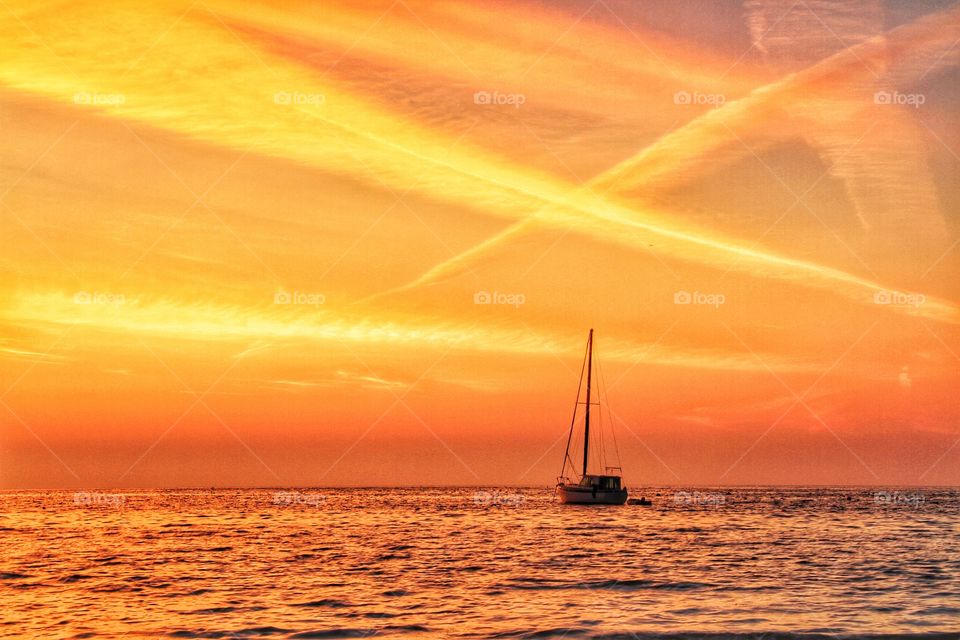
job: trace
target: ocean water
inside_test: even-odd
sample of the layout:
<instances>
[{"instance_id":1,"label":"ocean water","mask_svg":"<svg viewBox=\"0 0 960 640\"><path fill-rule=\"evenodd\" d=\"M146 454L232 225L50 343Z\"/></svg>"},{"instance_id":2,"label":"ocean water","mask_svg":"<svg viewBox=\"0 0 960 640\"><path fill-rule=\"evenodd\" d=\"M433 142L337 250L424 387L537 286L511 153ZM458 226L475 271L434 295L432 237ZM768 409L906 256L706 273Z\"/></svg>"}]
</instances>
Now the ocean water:
<instances>
[{"instance_id":1,"label":"ocean water","mask_svg":"<svg viewBox=\"0 0 960 640\"><path fill-rule=\"evenodd\" d=\"M649 488L637 493L653 499L653 506L591 507L556 505L551 489L537 488L424 489L199 490L112 492L0 492L0 637L51 638L573 638L812 638L875 637L960 638L960 491L953 489L743 488Z\"/></svg>"}]
</instances>

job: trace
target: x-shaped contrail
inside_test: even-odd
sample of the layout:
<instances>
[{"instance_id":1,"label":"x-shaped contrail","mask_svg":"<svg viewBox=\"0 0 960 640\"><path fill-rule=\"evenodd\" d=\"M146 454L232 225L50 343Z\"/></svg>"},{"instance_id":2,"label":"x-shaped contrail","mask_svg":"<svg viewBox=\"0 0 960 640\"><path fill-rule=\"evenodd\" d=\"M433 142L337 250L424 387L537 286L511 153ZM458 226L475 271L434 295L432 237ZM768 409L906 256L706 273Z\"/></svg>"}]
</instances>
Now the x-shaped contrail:
<instances>
[{"instance_id":1,"label":"x-shaped contrail","mask_svg":"<svg viewBox=\"0 0 960 640\"><path fill-rule=\"evenodd\" d=\"M841 51L805 69L758 88L745 97L705 113L679 129L664 136L634 156L605 171L572 192L570 203L549 204L473 247L435 266L412 281L370 297L362 302L397 293L406 292L461 273L495 249L531 231L577 225L576 214L587 217L576 230L616 242L623 242L624 234L639 231L698 246L699 251L680 258L704 259L707 251L743 262L744 268L752 268L758 261L774 268L773 276L792 280L807 275L809 284L826 288L844 287L849 297L866 302L871 293L889 288L875 281L832 268L737 246L734 241L714 240L672 228L661 219L651 224L649 216L638 216L634 207L617 200L616 195L658 188L662 183L688 176L687 170L724 146L734 146L741 154L750 152L736 132L747 131L755 122L765 122L772 137L786 136L790 129L782 124L800 104L832 97L838 88L850 89L850 79L867 68L879 71L890 85L915 80L937 68L955 64L958 56L954 50L960 31L960 7L928 16ZM928 297L923 309L897 309L953 323L960 322L960 314L953 303ZM878 87L873 82L853 98L872 101L873 95L865 89ZM834 160L842 156L842 150L834 154Z\"/></svg>"}]
</instances>

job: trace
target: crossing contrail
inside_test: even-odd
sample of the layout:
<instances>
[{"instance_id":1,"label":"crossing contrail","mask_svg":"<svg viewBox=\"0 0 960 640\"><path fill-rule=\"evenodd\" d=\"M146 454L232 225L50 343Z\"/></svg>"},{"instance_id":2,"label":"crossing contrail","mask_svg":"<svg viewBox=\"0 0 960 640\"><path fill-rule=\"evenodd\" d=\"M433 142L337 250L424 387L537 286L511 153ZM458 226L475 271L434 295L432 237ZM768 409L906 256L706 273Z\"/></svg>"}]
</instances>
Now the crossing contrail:
<instances>
[{"instance_id":1,"label":"crossing contrail","mask_svg":"<svg viewBox=\"0 0 960 640\"><path fill-rule=\"evenodd\" d=\"M865 72L864 65L874 64L886 74L901 82L955 63L958 56L953 50L960 27L960 8L925 17L837 53L804 70L757 89L746 97L705 113L685 126L664 136L641 152L588 181L576 194L601 194L594 205L582 208L588 215L611 203L602 194L609 191L615 194L654 188L687 174L687 170L721 147L738 142L736 131L758 121L775 119L785 103L793 105L830 92L848 75ZM632 219L632 212L625 212L623 205L614 207L627 215L618 218L604 217L604 221L646 231L659 236L708 247L721 253L736 254L741 269L749 269L757 263L815 276L808 282L821 287L849 285L848 296L866 302L870 299L867 293L890 289L878 282L820 265L739 247L735 243L713 240ZM408 283L368 297L363 302L416 289L465 272L496 248L531 231L558 225L557 208L548 206L510 225L497 234L432 268ZM958 310L951 302L928 298L924 309L909 309L905 311L949 322L959 322ZM580 225L578 230L597 236L597 225ZM704 258L704 253L697 252L685 256L690 259ZM747 149L735 144L739 153L750 153ZM622 244L624 236L620 235L612 239ZM782 135L789 135L790 130L784 126ZM891 59L900 61L893 66Z\"/></svg>"}]
</instances>

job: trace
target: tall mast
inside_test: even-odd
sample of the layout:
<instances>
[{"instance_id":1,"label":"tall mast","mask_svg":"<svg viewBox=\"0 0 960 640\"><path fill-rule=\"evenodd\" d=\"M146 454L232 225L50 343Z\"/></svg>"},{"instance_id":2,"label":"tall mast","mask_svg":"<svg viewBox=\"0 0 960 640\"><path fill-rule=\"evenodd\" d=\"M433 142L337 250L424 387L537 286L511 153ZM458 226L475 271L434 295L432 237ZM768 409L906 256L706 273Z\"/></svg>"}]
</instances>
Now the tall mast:
<instances>
[{"instance_id":1,"label":"tall mast","mask_svg":"<svg viewBox=\"0 0 960 640\"><path fill-rule=\"evenodd\" d=\"M584 441L583 464L582 476L587 476L589 436L589 430L590 408L591 404L590 400L592 361L592 343L593 329L591 328L589 332L588 343L588 356L586 398L585 424Z\"/></svg>"}]
</instances>

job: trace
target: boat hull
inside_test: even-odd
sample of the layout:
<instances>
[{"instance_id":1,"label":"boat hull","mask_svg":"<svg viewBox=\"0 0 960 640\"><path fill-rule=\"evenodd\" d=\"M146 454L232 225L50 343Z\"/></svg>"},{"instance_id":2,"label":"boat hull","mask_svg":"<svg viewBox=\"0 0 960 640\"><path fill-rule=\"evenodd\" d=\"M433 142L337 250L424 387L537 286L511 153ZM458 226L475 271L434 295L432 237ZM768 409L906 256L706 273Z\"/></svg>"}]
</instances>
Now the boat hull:
<instances>
[{"instance_id":1,"label":"boat hull","mask_svg":"<svg viewBox=\"0 0 960 640\"><path fill-rule=\"evenodd\" d=\"M557 493L562 504L573 504L624 505L628 497L626 489L597 489L588 486L570 485L558 485Z\"/></svg>"}]
</instances>

